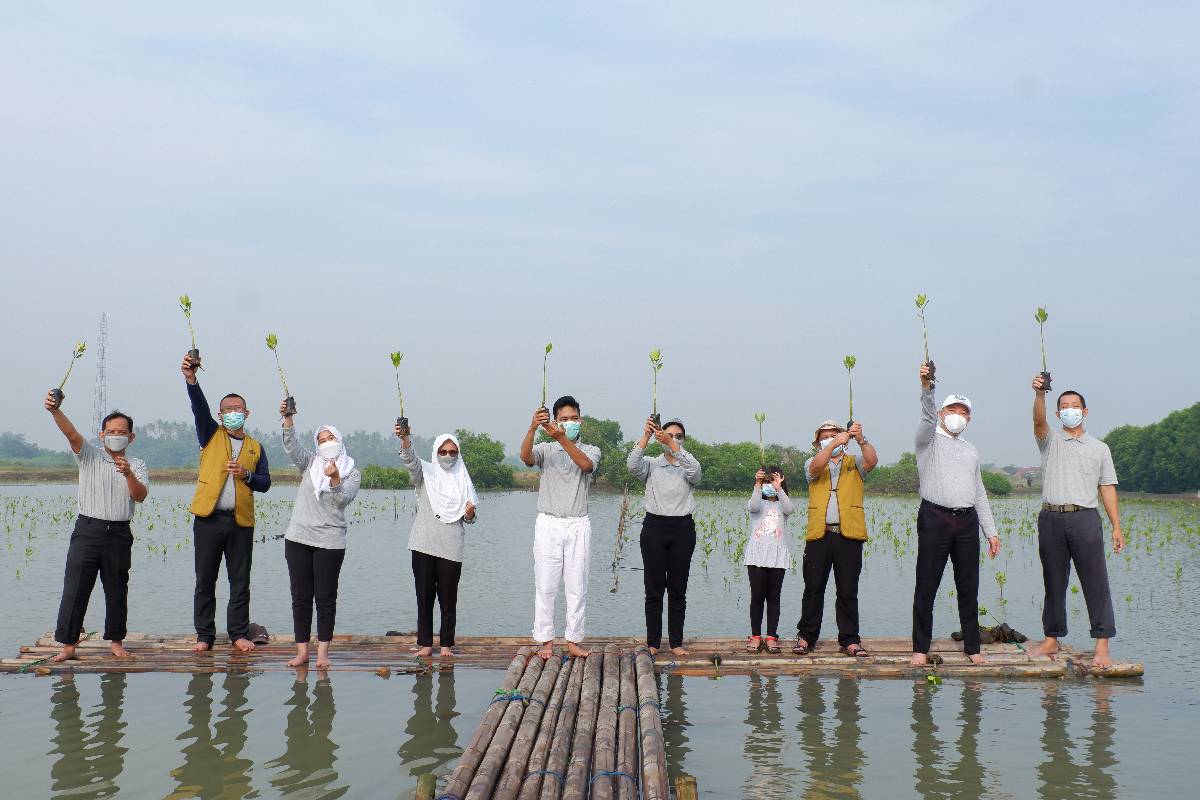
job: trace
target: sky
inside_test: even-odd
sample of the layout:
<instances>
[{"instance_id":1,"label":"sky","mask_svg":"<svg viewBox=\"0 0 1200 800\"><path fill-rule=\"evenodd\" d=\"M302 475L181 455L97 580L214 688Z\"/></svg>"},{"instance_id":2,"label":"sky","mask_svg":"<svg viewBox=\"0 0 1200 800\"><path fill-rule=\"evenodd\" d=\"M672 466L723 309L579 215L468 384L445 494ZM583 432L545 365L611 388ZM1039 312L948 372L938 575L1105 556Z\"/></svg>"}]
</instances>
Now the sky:
<instances>
[{"instance_id":1,"label":"sky","mask_svg":"<svg viewBox=\"0 0 1200 800\"><path fill-rule=\"evenodd\" d=\"M1029 382L1041 366L1035 308L1047 306L1046 348L1056 387L1084 391L1092 433L1153 421L1200 399L1196 346L1200 8L1194 4L1038 3L703 3L304 3L112 5L16 3L0 6L0 253L6 309L0 315L1 427L58 450L64 443L40 405L81 338L95 345L101 313L108 313L108 401L142 421L189 418L178 362L190 344L177 296L190 293L209 399L237 390L249 400L252 427L273 428L282 391L264 335L273 331L302 424L387 431L398 410L389 351L404 351L401 378L414 431L427 436L461 427L492 434L514 451L540 398L542 349L551 340L550 393L578 396L585 413L618 420L631 438L650 412L650 349L661 348L660 411L705 441L755 440L754 412L765 412L767 440L807 446L817 422L848 416L844 354L855 354L854 412L886 463L913 447L923 355L913 296L927 293L930 350L944 391L969 394L977 407L967 434L986 462L1035 465ZM71 377L65 411L80 423L91 420L96 353L88 352Z\"/></svg>"}]
</instances>

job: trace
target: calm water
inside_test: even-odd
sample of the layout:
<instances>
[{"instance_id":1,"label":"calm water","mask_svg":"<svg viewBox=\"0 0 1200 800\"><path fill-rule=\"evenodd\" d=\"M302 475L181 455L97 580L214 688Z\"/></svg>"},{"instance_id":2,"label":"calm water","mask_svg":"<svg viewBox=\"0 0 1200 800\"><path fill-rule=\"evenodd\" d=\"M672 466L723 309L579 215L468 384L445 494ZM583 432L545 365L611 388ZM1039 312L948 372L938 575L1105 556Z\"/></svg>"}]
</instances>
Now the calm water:
<instances>
[{"instance_id":1,"label":"calm water","mask_svg":"<svg viewBox=\"0 0 1200 800\"><path fill-rule=\"evenodd\" d=\"M1183 504L1127 503L1122 508L1131 548L1109 560L1119 631L1114 650L1144 659L1148 676L1140 682L947 682L937 689L910 681L863 681L775 677L663 678L662 691L670 768L697 776L705 797L1140 797L1191 790L1200 775L1195 759L1200 707L1200 669L1190 655L1191 641L1173 634L1200 609L1200 508ZM449 772L500 678L499 672L464 669L434 676L305 675L122 675L0 679L0 766L5 767L4 797L408 797L420 772ZM0 651L10 654L53 626L73 508L73 487L0 487L0 603ZM479 524L471 529L459 608L460 633L527 634L531 619L533 497L530 493L486 494ZM339 630L368 633L415 627L412 581L405 544L412 506L412 493L363 492L340 587ZM192 562L185 487L159 487L137 520L129 629L184 632L190 629ZM694 559L687 630L689 634L745 634L746 580L733 564L744 528L741 498L704 498L699 515L703 540ZM871 498L867 501L872 533L861 590L864 635L904 635L909 630L915 501ZM1040 574L1033 531L1033 500L1015 499L995 503L1006 546L1000 558L983 566L981 604L1032 636L1040 629ZM642 619L636 521L617 569L612 570L620 497L600 497L593 505L594 539L588 631L596 634L635 633ZM294 487L280 487L262 507L253 583L252 617L280 636L291 628L281 540ZM790 573L785 583L782 631L789 631L799 613L800 578ZM957 628L948 575L935 612L939 636ZM1086 646L1087 623L1081 595L1071 594L1071 645ZM85 629L100 629L103 609L98 586ZM825 632L834 630L830 601Z\"/></svg>"}]
</instances>

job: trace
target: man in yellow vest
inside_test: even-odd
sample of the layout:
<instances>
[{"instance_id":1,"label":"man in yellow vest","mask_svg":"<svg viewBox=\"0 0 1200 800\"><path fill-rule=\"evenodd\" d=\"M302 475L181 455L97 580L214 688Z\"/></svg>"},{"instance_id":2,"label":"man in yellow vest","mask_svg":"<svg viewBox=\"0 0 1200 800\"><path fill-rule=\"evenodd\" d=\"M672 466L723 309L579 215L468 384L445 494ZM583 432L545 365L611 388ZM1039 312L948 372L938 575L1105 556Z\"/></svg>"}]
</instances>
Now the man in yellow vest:
<instances>
[{"instance_id":1,"label":"man in yellow vest","mask_svg":"<svg viewBox=\"0 0 1200 800\"><path fill-rule=\"evenodd\" d=\"M825 593L831 569L834 575L836 590L835 606L839 647L843 654L855 657L867 657L859 635L858 587L867 532L863 504L864 478L879 462L874 446L863 435L861 424L855 421L847 431L831 419L819 424L813 440L814 454L805 464L805 475L809 485L808 519L802 569L804 584L801 618L797 626L797 640L792 652L803 655L817 644L823 616ZM852 439L858 443L862 457L857 458L845 451Z\"/></svg>"},{"instance_id":2,"label":"man in yellow vest","mask_svg":"<svg viewBox=\"0 0 1200 800\"><path fill-rule=\"evenodd\" d=\"M194 652L211 650L215 640L215 589L222 557L225 561L230 590L227 611L227 629L230 641L238 651L247 652L256 647L249 639L250 578L255 520L253 491L266 492L271 486L267 457L260 443L245 433L244 425L249 413L244 399L238 394L228 394L220 400L220 425L213 417L195 375L198 365L185 355L181 368L192 406L200 452L197 486L190 510L195 515L194 526L195 567L194 618L197 640Z\"/></svg>"}]
</instances>

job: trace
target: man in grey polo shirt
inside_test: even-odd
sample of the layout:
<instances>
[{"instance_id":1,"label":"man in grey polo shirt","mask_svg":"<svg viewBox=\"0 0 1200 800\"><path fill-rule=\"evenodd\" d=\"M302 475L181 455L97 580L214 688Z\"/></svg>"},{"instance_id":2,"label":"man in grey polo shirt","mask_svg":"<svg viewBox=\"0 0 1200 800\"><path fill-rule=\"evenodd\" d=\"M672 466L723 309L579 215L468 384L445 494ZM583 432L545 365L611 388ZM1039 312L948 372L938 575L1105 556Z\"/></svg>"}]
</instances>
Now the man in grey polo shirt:
<instances>
[{"instance_id":1,"label":"man in grey polo shirt","mask_svg":"<svg viewBox=\"0 0 1200 800\"><path fill-rule=\"evenodd\" d=\"M555 603L560 581L564 586L566 605L566 637L568 654L585 658L589 653L580 646L584 633L590 559L591 524L588 515L589 492L601 459L600 449L592 445L578 444L582 422L579 404L574 397L567 395L555 401L552 413L543 407L536 411L519 450L522 461L541 470L533 545L535 588L535 613L532 635L540 645L539 654L544 660L553 656ZM533 444L539 427L552 441Z\"/></svg>"},{"instance_id":2,"label":"man in grey polo shirt","mask_svg":"<svg viewBox=\"0 0 1200 800\"><path fill-rule=\"evenodd\" d=\"M1083 395L1071 389L1058 397L1057 415L1063 429L1052 432L1047 420L1045 391L1041 374L1034 377L1033 432L1042 457L1043 503L1038 517L1039 547L1045 590L1043 621L1045 639L1033 652L1052 657L1058 650L1058 639L1067 633L1066 595L1072 561L1079 578L1090 620L1090 634L1096 641L1092 666L1110 667L1109 640L1115 633L1115 620L1105 559L1102 524L1097 507L1097 491L1112 526L1113 552L1120 553L1124 547L1116 495L1117 477L1108 445L1085 432L1083 423L1088 413Z\"/></svg>"},{"instance_id":3,"label":"man in grey polo shirt","mask_svg":"<svg viewBox=\"0 0 1200 800\"><path fill-rule=\"evenodd\" d=\"M102 582L106 604L104 639L110 641L111 654L122 658L130 656L122 644L126 636L128 584L133 537L129 526L136 504L142 502L148 494L148 471L142 459L126 457L125 449L134 439L132 418L116 410L103 419L100 436L101 448L87 442L63 412L57 399L48 393L44 405L67 440L79 468L78 515L68 548L63 590L54 638L65 646L51 661L60 662L75 658L89 600L98 574Z\"/></svg>"}]
</instances>

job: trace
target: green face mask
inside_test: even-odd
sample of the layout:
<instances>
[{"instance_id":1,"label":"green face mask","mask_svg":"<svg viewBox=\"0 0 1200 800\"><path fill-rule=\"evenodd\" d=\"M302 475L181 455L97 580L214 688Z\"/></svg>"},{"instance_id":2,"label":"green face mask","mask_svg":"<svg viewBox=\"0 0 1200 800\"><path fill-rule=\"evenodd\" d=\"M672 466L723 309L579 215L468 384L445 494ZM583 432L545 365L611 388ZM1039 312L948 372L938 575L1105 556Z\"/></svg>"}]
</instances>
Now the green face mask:
<instances>
[{"instance_id":1,"label":"green face mask","mask_svg":"<svg viewBox=\"0 0 1200 800\"><path fill-rule=\"evenodd\" d=\"M221 416L223 426L228 430L233 431L238 431L243 427L246 416L245 412L236 411L223 413Z\"/></svg>"},{"instance_id":2,"label":"green face mask","mask_svg":"<svg viewBox=\"0 0 1200 800\"><path fill-rule=\"evenodd\" d=\"M581 423L577 421L568 421L561 423L567 438L573 442L578 440L581 432Z\"/></svg>"}]
</instances>

